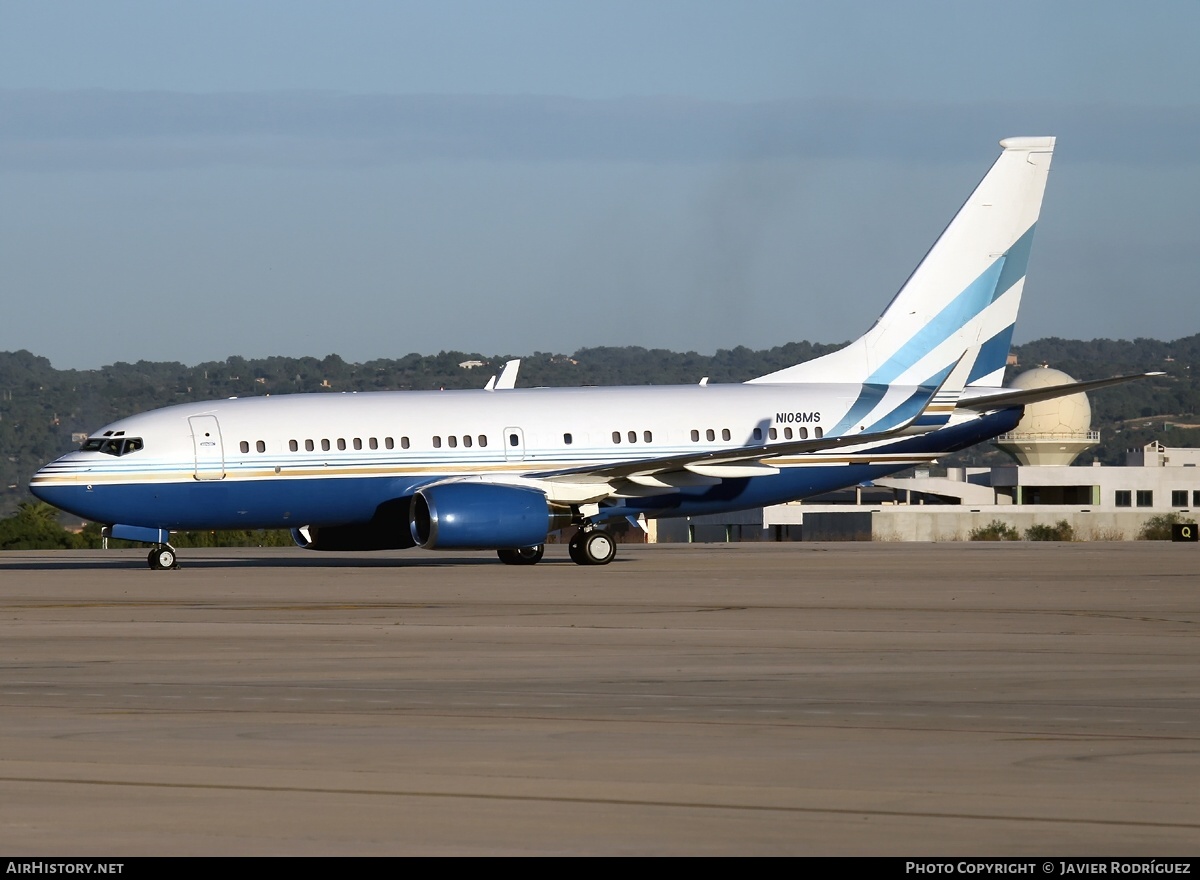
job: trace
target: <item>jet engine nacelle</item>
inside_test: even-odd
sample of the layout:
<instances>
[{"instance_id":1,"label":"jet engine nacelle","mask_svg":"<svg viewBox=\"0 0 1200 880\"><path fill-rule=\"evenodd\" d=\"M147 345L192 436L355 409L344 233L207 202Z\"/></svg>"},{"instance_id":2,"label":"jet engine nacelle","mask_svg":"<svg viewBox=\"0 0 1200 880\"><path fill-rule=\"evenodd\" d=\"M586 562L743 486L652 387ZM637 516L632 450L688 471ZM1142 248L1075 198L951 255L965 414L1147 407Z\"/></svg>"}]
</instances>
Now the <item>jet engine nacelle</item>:
<instances>
[{"instance_id":1,"label":"jet engine nacelle","mask_svg":"<svg viewBox=\"0 0 1200 880\"><path fill-rule=\"evenodd\" d=\"M427 549L495 549L528 547L544 543L549 531L567 524L552 512L545 495L537 490L513 486L475 482L458 482L435 485L418 490L412 500L409 518L411 536L418 546Z\"/></svg>"}]
</instances>

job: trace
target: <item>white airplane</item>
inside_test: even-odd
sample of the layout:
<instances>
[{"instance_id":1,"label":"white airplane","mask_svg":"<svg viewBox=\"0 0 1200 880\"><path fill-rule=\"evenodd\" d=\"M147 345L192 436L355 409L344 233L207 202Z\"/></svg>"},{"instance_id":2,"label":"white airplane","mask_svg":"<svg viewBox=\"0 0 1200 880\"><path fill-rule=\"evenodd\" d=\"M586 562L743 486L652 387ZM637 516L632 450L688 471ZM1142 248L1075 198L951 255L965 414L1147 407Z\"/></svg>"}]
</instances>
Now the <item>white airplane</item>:
<instances>
[{"instance_id":1,"label":"white airplane","mask_svg":"<svg viewBox=\"0 0 1200 880\"><path fill-rule=\"evenodd\" d=\"M1015 427L1026 403L1125 381L1125 377L1024 391L1000 388L1054 145L1054 137L1003 139L1000 157L870 330L840 351L739 384L711 385L514 389L517 362L481 390L284 395L177 405L121 419L92 434L81 447L40 469L29 486L39 499L106 526L105 535L152 544L149 566L165 570L178 564L168 533L175 530L289 528L298 544L314 550L431 549L493 549L509 565L539 562L550 531L577 526L568 551L578 564L606 564L614 558L615 544L603 524L617 520L707 514L785 502L880 477L996 436Z\"/></svg>"}]
</instances>

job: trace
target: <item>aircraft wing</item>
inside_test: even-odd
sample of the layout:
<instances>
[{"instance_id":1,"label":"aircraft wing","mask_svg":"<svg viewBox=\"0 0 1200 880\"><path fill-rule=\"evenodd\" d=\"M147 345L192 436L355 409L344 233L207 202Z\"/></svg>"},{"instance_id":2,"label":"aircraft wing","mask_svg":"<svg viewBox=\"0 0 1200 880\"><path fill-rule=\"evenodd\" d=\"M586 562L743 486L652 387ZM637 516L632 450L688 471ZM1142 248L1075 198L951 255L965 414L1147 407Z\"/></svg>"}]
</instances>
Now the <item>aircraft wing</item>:
<instances>
[{"instance_id":1,"label":"aircraft wing","mask_svg":"<svg viewBox=\"0 0 1200 880\"><path fill-rule=\"evenodd\" d=\"M1030 389L984 388L966 388L957 403L958 407L983 412L1042 401L1111 386L1139 379L1164 375L1162 371L1137 374L1130 374L1103 379L1046 386Z\"/></svg>"},{"instance_id":2,"label":"aircraft wing","mask_svg":"<svg viewBox=\"0 0 1200 880\"><path fill-rule=\"evenodd\" d=\"M530 478L554 481L585 482L605 482L617 479L658 475L676 471L689 471L697 475L720 477L749 476L763 473L769 467L759 463L764 459L783 456L817 452L846 446L868 444L902 435L914 421L915 417L898 426L885 431L850 434L811 439L752 445L671 456L631 460L609 465L586 466L527 474Z\"/></svg>"}]
</instances>

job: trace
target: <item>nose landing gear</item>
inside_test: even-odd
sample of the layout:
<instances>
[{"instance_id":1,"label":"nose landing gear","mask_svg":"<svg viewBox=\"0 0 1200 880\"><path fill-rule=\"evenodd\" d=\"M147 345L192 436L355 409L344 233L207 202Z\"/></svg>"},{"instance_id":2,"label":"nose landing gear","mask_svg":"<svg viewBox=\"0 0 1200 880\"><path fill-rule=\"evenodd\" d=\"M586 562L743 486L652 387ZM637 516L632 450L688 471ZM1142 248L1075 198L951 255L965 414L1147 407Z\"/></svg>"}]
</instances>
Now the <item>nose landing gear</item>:
<instances>
[{"instance_id":1,"label":"nose landing gear","mask_svg":"<svg viewBox=\"0 0 1200 880\"><path fill-rule=\"evenodd\" d=\"M177 568L178 562L175 549L168 544L159 544L151 549L148 556L148 561L149 567L153 570L169 570Z\"/></svg>"}]
</instances>

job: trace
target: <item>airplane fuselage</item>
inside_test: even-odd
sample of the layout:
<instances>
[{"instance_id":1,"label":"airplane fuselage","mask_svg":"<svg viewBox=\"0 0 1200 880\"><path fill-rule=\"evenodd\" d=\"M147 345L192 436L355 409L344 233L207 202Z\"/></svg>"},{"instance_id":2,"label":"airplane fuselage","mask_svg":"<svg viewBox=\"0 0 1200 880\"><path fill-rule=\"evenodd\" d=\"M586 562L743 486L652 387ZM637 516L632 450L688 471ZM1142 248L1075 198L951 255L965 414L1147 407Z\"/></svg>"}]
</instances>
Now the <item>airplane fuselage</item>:
<instances>
[{"instance_id":1,"label":"airplane fuselage","mask_svg":"<svg viewBox=\"0 0 1200 880\"><path fill-rule=\"evenodd\" d=\"M352 524L370 521L382 503L412 495L420 486L454 477L537 484L554 503L581 500L577 485L538 481L531 474L820 436L842 424L864 392L858 385L735 385L517 389L500 391L387 392L282 395L178 405L121 419L94 433L92 444L110 447L69 453L38 472L30 486L38 497L88 519L167 529L271 528ZM826 454L768 459L780 472L693 486L609 506L609 515L680 515L727 510L779 502L846 484L848 466L864 467L864 476L890 473L944 451L940 436L935 442L887 449L833 450ZM901 398L915 389L893 387L891 394ZM973 418L979 433L994 430Z\"/></svg>"}]
</instances>

